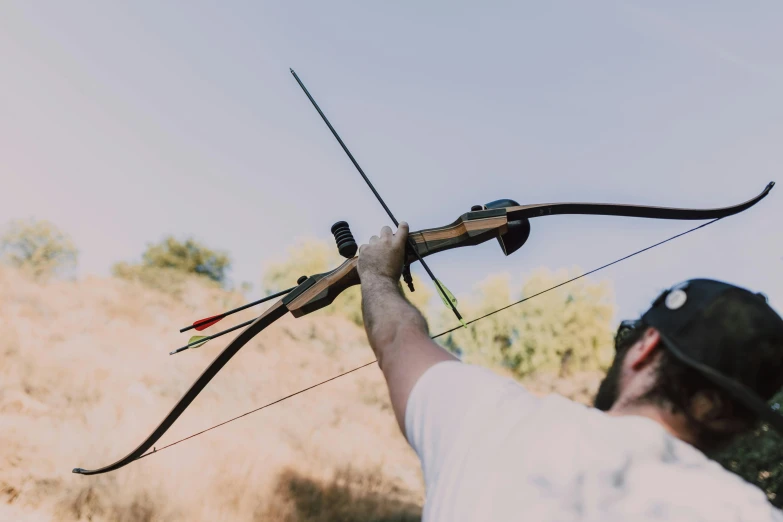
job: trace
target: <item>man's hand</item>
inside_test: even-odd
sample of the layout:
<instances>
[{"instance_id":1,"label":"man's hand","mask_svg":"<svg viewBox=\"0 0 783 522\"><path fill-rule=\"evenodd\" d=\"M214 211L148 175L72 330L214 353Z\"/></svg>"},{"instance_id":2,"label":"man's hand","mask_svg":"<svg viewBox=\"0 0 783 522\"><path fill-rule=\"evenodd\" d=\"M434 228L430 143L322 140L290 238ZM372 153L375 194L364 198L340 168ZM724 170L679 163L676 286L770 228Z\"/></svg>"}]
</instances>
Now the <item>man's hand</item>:
<instances>
[{"instance_id":1,"label":"man's hand","mask_svg":"<svg viewBox=\"0 0 783 522\"><path fill-rule=\"evenodd\" d=\"M392 234L390 227L383 227L379 236L372 236L368 244L361 245L359 249L359 257L357 269L362 282L375 278L389 279L395 282L399 280L404 266L405 252L409 229L407 223L401 222L396 234Z\"/></svg>"}]
</instances>

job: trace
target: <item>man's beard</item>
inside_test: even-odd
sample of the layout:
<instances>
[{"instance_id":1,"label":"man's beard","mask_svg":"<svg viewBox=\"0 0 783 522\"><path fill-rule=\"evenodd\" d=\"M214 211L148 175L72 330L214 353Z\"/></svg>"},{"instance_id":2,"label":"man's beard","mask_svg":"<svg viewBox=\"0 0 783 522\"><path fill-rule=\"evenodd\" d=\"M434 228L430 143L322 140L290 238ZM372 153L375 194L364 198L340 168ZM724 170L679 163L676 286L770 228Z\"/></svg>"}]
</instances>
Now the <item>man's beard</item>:
<instances>
[{"instance_id":1,"label":"man's beard","mask_svg":"<svg viewBox=\"0 0 783 522\"><path fill-rule=\"evenodd\" d=\"M599 410L604 411L609 411L618 399L620 379L623 362L628 351L625 350L617 353L614 360L605 377L602 381L594 400L594 407Z\"/></svg>"}]
</instances>

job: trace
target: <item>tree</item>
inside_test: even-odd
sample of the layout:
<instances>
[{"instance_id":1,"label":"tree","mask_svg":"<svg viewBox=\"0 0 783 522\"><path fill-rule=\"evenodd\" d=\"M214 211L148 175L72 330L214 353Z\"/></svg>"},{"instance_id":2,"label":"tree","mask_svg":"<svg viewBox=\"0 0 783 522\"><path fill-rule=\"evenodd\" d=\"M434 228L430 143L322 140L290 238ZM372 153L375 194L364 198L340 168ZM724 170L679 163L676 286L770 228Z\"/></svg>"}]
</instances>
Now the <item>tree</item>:
<instances>
[{"instance_id":1,"label":"tree","mask_svg":"<svg viewBox=\"0 0 783 522\"><path fill-rule=\"evenodd\" d=\"M226 272L230 267L230 258L226 253L214 251L189 238L182 242L170 236L157 244L149 245L147 249L142 256L143 264L148 267L169 268L205 277L220 284L225 284Z\"/></svg>"},{"instance_id":2,"label":"tree","mask_svg":"<svg viewBox=\"0 0 783 522\"><path fill-rule=\"evenodd\" d=\"M72 270L77 266L78 251L70 238L49 221L43 220L32 220L20 220L12 221L3 235L0 239L0 249L4 262L25 271L37 279L43 279Z\"/></svg>"},{"instance_id":3,"label":"tree","mask_svg":"<svg viewBox=\"0 0 783 522\"><path fill-rule=\"evenodd\" d=\"M180 241L170 236L158 243L149 245L143 254L141 263L135 264L120 262L112 267L113 274L120 278L139 281L147 286L176 295L180 292L188 276L194 276L203 282L211 283L222 287L226 286L226 273L230 267L230 259L228 254L212 250L190 238Z\"/></svg>"},{"instance_id":4,"label":"tree","mask_svg":"<svg viewBox=\"0 0 783 522\"><path fill-rule=\"evenodd\" d=\"M614 295L606 284L582 279L538 296L530 302L518 305L451 333L445 341L446 347L462 355L465 360L487 365L500 365L510 370L519 379L539 371L550 371L566 376L572 372L607 368L613 357L613 334L611 321L614 313ZM547 269L540 269L527 278L518 295L513 293L509 275L491 276L478 285L478 295L460 301L459 308L467 318L480 317L509 303L541 291L571 277L567 271L552 272Z\"/></svg>"}]
</instances>

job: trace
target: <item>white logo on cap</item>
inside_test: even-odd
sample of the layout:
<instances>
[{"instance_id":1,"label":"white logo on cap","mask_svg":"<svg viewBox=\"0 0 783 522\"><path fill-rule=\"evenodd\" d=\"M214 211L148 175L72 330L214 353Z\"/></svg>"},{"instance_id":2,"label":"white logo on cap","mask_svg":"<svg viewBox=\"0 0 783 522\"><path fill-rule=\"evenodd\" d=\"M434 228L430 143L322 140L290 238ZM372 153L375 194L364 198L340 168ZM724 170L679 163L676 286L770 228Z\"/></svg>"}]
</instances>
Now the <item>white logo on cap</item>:
<instances>
[{"instance_id":1,"label":"white logo on cap","mask_svg":"<svg viewBox=\"0 0 783 522\"><path fill-rule=\"evenodd\" d=\"M672 310L676 310L680 308L684 305L687 300L687 294L683 290L679 289L675 289L668 294L665 300L666 307Z\"/></svg>"}]
</instances>

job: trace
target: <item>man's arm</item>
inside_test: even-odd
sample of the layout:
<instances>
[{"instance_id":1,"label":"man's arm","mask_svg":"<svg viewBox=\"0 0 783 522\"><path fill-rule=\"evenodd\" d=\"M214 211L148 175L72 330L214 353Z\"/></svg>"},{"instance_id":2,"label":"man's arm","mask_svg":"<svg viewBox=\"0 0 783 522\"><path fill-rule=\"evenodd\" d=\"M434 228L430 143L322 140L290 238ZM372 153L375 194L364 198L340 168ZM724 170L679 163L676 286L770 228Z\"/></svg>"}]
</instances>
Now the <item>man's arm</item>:
<instances>
[{"instance_id":1,"label":"man's arm","mask_svg":"<svg viewBox=\"0 0 783 522\"><path fill-rule=\"evenodd\" d=\"M408 227L407 223L400 223L397 233L393 235L390 227L384 227L379 237L373 236L368 245L362 245L359 251L358 271L361 281L363 319L370 344L378 359L380 367L386 379L394 412L401 430L405 433L405 412L408 398L415 384L425 371L438 362L459 360L430 339L425 319L416 308L407 301L402 292L399 281L403 266Z\"/></svg>"}]
</instances>

